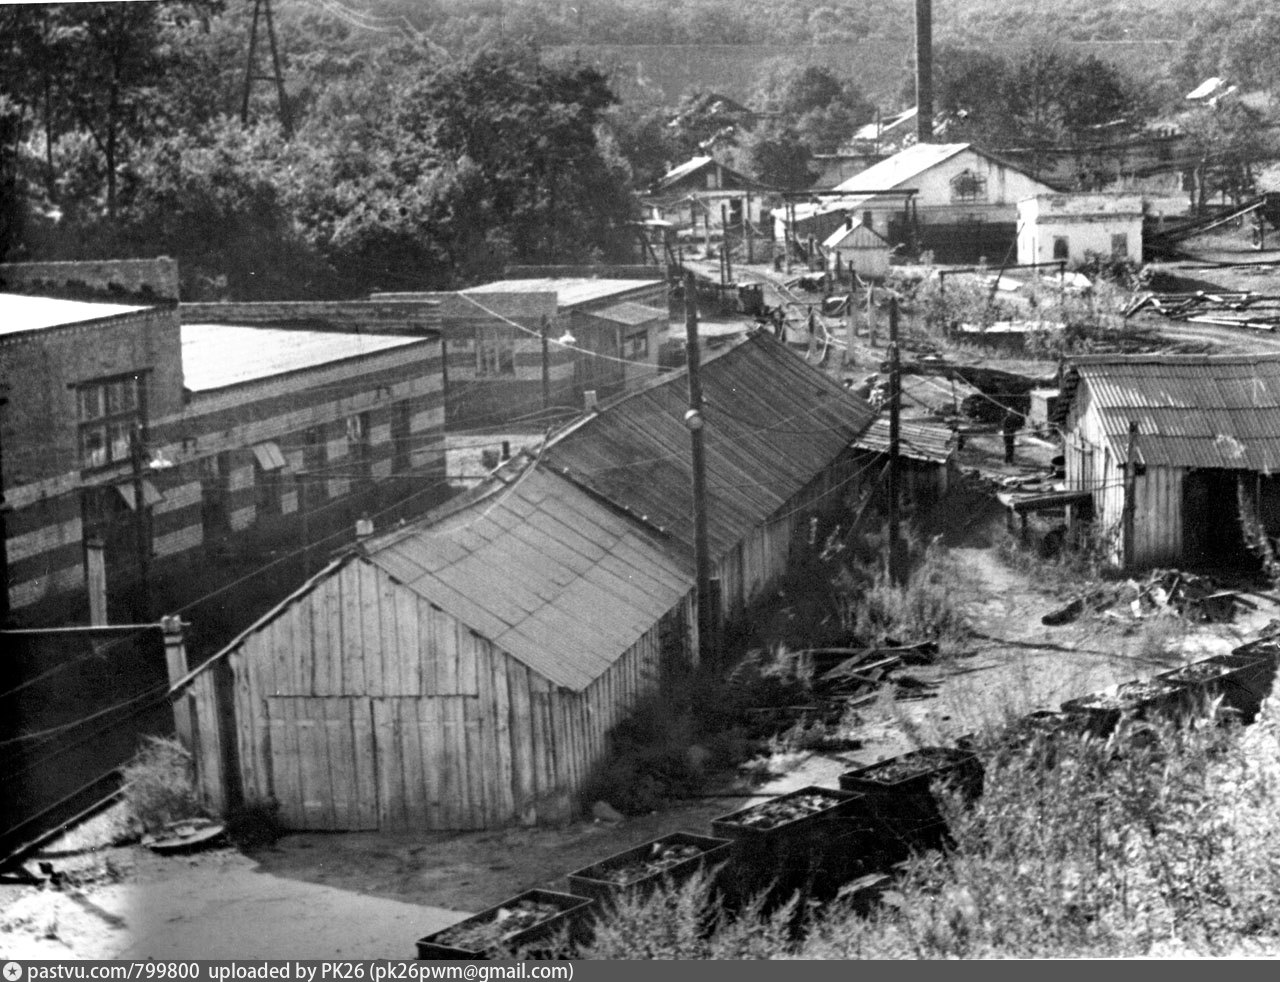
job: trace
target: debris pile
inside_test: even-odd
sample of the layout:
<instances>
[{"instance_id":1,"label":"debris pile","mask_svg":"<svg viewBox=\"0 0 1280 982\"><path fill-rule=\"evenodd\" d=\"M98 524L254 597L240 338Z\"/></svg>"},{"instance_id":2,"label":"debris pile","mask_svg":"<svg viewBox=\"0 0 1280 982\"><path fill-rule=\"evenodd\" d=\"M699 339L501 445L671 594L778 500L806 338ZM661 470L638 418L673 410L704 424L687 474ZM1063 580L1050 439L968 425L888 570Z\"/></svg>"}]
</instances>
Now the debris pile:
<instances>
[{"instance_id":1,"label":"debris pile","mask_svg":"<svg viewBox=\"0 0 1280 982\"><path fill-rule=\"evenodd\" d=\"M1173 569L1152 571L1144 581L1130 580L1122 584L1102 585L1074 598L1064 606L1043 616L1042 625L1056 626L1072 622L1087 611L1117 618L1140 620L1155 616L1171 614L1199 623L1223 623L1233 621L1238 607L1256 609L1256 605L1236 591L1223 589L1210 577Z\"/></svg>"},{"instance_id":2,"label":"debris pile","mask_svg":"<svg viewBox=\"0 0 1280 982\"><path fill-rule=\"evenodd\" d=\"M1127 319L1144 310L1150 310L1169 319L1196 323L1274 331L1280 326L1280 295L1262 294L1252 292L1211 294L1204 291L1189 293L1145 293L1135 298L1123 311L1123 316Z\"/></svg>"}]
</instances>

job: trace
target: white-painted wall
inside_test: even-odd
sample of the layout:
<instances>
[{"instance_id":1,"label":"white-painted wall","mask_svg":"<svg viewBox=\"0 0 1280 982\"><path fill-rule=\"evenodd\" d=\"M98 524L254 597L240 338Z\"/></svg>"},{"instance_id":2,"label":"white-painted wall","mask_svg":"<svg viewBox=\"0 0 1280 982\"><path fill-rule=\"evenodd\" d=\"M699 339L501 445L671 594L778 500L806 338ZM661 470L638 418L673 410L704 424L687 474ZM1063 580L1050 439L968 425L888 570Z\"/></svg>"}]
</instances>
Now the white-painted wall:
<instances>
[{"instance_id":1,"label":"white-painted wall","mask_svg":"<svg viewBox=\"0 0 1280 982\"><path fill-rule=\"evenodd\" d=\"M1071 263L1083 262L1090 252L1108 258L1126 258L1140 262L1142 258L1142 198L1135 195L1081 194L1077 195L1040 195L1018 202L1018 263L1050 262L1064 257ZM1120 256L1114 248L1114 236L1125 236L1125 257ZM1062 257L1055 253L1055 242L1065 240L1068 255Z\"/></svg>"}]
</instances>

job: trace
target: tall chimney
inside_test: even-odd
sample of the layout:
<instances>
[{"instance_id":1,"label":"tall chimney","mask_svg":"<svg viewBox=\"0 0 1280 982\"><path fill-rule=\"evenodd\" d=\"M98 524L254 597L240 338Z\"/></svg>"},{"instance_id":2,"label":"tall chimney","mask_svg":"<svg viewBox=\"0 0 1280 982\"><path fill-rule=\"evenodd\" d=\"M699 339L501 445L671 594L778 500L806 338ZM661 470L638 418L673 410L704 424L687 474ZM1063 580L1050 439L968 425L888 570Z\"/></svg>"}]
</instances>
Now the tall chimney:
<instances>
[{"instance_id":1,"label":"tall chimney","mask_svg":"<svg viewBox=\"0 0 1280 982\"><path fill-rule=\"evenodd\" d=\"M931 0L916 0L915 9L916 31L916 67L917 143L932 143L933 134L932 130L933 118L932 49Z\"/></svg>"}]
</instances>

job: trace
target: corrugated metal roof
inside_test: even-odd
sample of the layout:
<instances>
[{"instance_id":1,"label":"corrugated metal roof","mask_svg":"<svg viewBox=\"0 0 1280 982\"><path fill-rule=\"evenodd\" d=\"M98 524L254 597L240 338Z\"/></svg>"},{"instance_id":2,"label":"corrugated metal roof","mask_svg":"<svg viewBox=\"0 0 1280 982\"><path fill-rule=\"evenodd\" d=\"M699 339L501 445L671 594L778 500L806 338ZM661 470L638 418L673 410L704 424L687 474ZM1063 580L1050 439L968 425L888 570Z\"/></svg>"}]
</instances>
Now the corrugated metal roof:
<instances>
[{"instance_id":1,"label":"corrugated metal roof","mask_svg":"<svg viewBox=\"0 0 1280 982\"><path fill-rule=\"evenodd\" d=\"M795 206L796 219L803 219L836 211L856 208L875 197L862 192L893 189L905 185L919 175L971 147L969 143L942 144L941 143L915 144L872 166L839 184L832 191L847 192L849 196L840 198L830 197L816 203L802 203Z\"/></svg>"},{"instance_id":2,"label":"corrugated metal roof","mask_svg":"<svg viewBox=\"0 0 1280 982\"><path fill-rule=\"evenodd\" d=\"M621 324L631 326L647 323L656 319L667 320L668 312L661 309L633 302L623 302L598 311L591 312L593 316L612 321Z\"/></svg>"},{"instance_id":3,"label":"corrugated metal roof","mask_svg":"<svg viewBox=\"0 0 1280 982\"><path fill-rule=\"evenodd\" d=\"M694 582L691 569L645 529L539 465L525 460L523 472L512 480L509 472L460 506L448 505L424 522L363 545L369 560L419 595L449 613L554 684L581 692L686 596Z\"/></svg>"},{"instance_id":4,"label":"corrugated metal roof","mask_svg":"<svg viewBox=\"0 0 1280 982\"><path fill-rule=\"evenodd\" d=\"M703 375L709 538L714 556L723 555L779 510L862 434L875 415L867 403L759 330L703 365ZM691 551L693 542L692 483L689 434L682 420L687 409L687 375L683 371L667 375L644 389L620 398L551 442L543 452L543 464L670 535Z\"/></svg>"},{"instance_id":5,"label":"corrugated metal roof","mask_svg":"<svg viewBox=\"0 0 1280 982\"><path fill-rule=\"evenodd\" d=\"M397 348L432 343L426 339L407 335L388 335L309 331L215 324L182 324L181 333L184 386L193 393L212 390Z\"/></svg>"},{"instance_id":6,"label":"corrugated metal roof","mask_svg":"<svg viewBox=\"0 0 1280 982\"><path fill-rule=\"evenodd\" d=\"M1126 455L1130 420L1138 423L1138 457L1149 465L1242 469L1269 472L1280 470L1280 355L1157 356L1094 356L1072 359L1064 385L1064 398L1058 414L1063 417L1082 386L1086 386L1114 454L1121 459Z\"/></svg>"},{"instance_id":7,"label":"corrugated metal roof","mask_svg":"<svg viewBox=\"0 0 1280 982\"><path fill-rule=\"evenodd\" d=\"M146 306L135 306L67 300L17 294L0 294L0 336L73 325L148 310Z\"/></svg>"},{"instance_id":8,"label":"corrugated metal roof","mask_svg":"<svg viewBox=\"0 0 1280 982\"><path fill-rule=\"evenodd\" d=\"M545 277L495 281L463 291L465 295L549 292L557 294L560 308L570 308L576 305L623 295L645 289L651 289L662 282L658 276L652 280L575 277L554 278Z\"/></svg>"},{"instance_id":9,"label":"corrugated metal roof","mask_svg":"<svg viewBox=\"0 0 1280 982\"><path fill-rule=\"evenodd\" d=\"M932 463L946 463L953 456L954 432L944 427L906 420L901 420L899 433L900 453L906 457ZM889 420L882 416L876 418L855 443L858 448L880 453L889 453Z\"/></svg>"}]
</instances>

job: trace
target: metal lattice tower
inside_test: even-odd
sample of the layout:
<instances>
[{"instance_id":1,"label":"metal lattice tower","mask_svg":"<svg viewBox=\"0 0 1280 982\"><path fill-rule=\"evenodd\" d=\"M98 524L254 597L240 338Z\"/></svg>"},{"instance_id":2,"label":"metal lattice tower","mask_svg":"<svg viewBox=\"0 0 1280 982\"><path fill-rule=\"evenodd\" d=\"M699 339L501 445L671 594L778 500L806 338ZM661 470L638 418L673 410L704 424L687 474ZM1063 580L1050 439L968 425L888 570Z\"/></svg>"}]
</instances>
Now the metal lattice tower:
<instances>
[{"instance_id":1,"label":"metal lattice tower","mask_svg":"<svg viewBox=\"0 0 1280 982\"><path fill-rule=\"evenodd\" d=\"M287 95L285 89L272 13L271 0L253 0L253 12L244 85L241 117L242 125L248 125L251 95L254 81L274 82L277 92L279 117L286 137L291 136L292 130ZM257 75L257 47L260 17L265 21L271 56L272 75Z\"/></svg>"}]
</instances>

